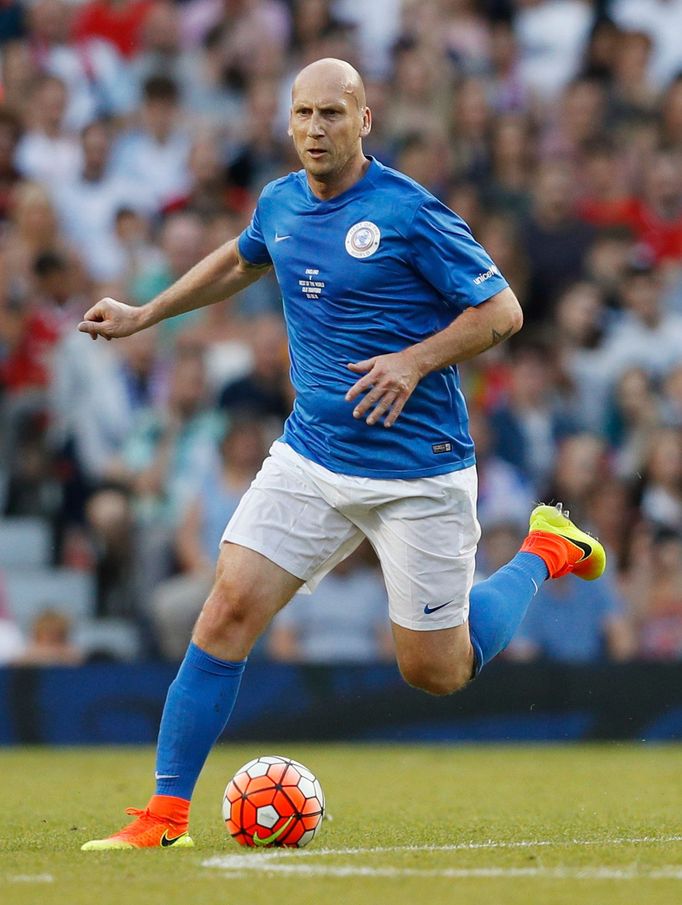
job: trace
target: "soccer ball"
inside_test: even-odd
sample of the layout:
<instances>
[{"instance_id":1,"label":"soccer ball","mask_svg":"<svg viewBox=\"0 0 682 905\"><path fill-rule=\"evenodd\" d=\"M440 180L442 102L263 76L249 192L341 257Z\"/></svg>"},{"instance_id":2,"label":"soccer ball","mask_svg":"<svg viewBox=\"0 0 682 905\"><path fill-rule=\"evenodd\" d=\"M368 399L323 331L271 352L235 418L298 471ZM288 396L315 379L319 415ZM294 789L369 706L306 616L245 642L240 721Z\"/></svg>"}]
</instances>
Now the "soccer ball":
<instances>
[{"instance_id":1,"label":"soccer ball","mask_svg":"<svg viewBox=\"0 0 682 905\"><path fill-rule=\"evenodd\" d=\"M223 800L223 816L228 832L241 845L261 847L281 846L302 847L310 843L320 828L324 814L325 800L321 785L312 772L301 764L289 758L278 756L262 756L252 760L239 769L227 785Z\"/></svg>"}]
</instances>

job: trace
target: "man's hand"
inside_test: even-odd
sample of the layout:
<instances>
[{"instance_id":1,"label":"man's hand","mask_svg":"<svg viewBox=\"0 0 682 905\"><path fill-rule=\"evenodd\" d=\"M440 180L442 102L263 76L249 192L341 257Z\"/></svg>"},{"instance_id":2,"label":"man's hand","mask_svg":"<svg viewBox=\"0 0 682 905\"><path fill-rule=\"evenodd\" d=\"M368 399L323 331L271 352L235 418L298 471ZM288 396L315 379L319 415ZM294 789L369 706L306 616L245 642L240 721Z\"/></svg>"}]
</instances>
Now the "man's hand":
<instances>
[{"instance_id":1,"label":"man's hand","mask_svg":"<svg viewBox=\"0 0 682 905\"><path fill-rule=\"evenodd\" d=\"M128 336L142 329L144 325L141 318L142 309L117 301L111 298L103 298L86 312L83 321L79 323L78 330L89 334L94 341L100 336L109 339Z\"/></svg>"},{"instance_id":2,"label":"man's hand","mask_svg":"<svg viewBox=\"0 0 682 905\"><path fill-rule=\"evenodd\" d=\"M354 410L353 416L359 419L367 414L366 423L373 426L384 415L384 426L388 428L394 424L422 376L415 356L409 348L400 352L381 355L362 361L348 364L348 368L357 373L367 372L350 388L345 397L347 401L352 401L362 394L367 393Z\"/></svg>"}]
</instances>

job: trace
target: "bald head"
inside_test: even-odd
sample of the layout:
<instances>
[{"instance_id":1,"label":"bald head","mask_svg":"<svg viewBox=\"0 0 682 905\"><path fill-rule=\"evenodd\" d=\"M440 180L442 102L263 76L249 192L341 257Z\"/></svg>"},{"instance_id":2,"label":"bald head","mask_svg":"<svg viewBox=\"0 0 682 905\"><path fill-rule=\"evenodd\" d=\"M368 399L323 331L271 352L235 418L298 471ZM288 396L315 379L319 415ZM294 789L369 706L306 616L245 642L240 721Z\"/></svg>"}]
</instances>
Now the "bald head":
<instances>
[{"instance_id":1,"label":"bald head","mask_svg":"<svg viewBox=\"0 0 682 905\"><path fill-rule=\"evenodd\" d=\"M315 61L304 68L297 75L292 90L292 104L300 94L306 94L312 91L316 93L322 90L354 98L359 109L364 109L366 105L366 98L364 84L357 70L346 61L332 58L326 58Z\"/></svg>"},{"instance_id":2,"label":"bald head","mask_svg":"<svg viewBox=\"0 0 682 905\"><path fill-rule=\"evenodd\" d=\"M369 164L363 153L362 142L371 130L371 113L366 104L364 86L358 73L348 62L329 58L319 60L305 67L298 75L293 86L289 125L289 131L313 191L321 198L329 198L343 191L360 178Z\"/></svg>"}]
</instances>

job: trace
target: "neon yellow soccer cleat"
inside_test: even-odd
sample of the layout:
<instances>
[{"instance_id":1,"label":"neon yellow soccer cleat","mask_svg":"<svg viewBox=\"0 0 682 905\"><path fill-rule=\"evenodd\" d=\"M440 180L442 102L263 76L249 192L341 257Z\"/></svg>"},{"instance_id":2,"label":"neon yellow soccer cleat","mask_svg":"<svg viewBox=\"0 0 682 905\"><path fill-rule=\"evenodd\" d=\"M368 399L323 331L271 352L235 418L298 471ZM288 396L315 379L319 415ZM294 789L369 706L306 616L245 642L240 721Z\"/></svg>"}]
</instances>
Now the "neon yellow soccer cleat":
<instances>
[{"instance_id":1,"label":"neon yellow soccer cleat","mask_svg":"<svg viewBox=\"0 0 682 905\"><path fill-rule=\"evenodd\" d=\"M559 503L553 506L543 504L536 507L531 514L529 524L529 533L520 550L538 555L546 562L551 578L557 578L569 573L589 581L599 578L604 572L606 565L606 552L599 541L576 526L569 518L569 511L563 509L563 504Z\"/></svg>"}]
</instances>

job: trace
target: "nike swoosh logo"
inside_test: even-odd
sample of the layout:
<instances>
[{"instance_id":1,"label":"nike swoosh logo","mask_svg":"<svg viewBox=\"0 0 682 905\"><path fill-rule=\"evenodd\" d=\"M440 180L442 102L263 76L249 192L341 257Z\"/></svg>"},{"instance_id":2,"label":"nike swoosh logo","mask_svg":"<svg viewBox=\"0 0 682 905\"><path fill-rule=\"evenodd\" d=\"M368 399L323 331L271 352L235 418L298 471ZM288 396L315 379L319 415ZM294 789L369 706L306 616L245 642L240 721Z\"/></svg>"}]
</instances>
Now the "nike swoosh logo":
<instances>
[{"instance_id":1,"label":"nike swoosh logo","mask_svg":"<svg viewBox=\"0 0 682 905\"><path fill-rule=\"evenodd\" d=\"M269 836L265 837L260 837L256 829L253 834L253 841L255 846L266 846L277 840L286 830L295 818L295 815L291 815L280 828Z\"/></svg>"},{"instance_id":2,"label":"nike swoosh logo","mask_svg":"<svg viewBox=\"0 0 682 905\"><path fill-rule=\"evenodd\" d=\"M276 243L279 242L283 241L292 237L291 235L286 235L280 236L276 233L275 235L275 239L274 239Z\"/></svg>"},{"instance_id":3,"label":"nike swoosh logo","mask_svg":"<svg viewBox=\"0 0 682 905\"><path fill-rule=\"evenodd\" d=\"M423 612L428 615L435 612L452 603L454 599L442 604L431 608L428 604L424 606Z\"/></svg>"},{"instance_id":4,"label":"nike swoosh logo","mask_svg":"<svg viewBox=\"0 0 682 905\"><path fill-rule=\"evenodd\" d=\"M165 831L161 838L161 847L168 847L173 845L187 834L184 832L177 836L172 838L168 838L167 831Z\"/></svg>"},{"instance_id":5,"label":"nike swoosh logo","mask_svg":"<svg viewBox=\"0 0 682 905\"><path fill-rule=\"evenodd\" d=\"M562 537L583 551L583 555L580 561L582 561L592 554L592 547L588 543L584 542L574 539L562 534L561 537Z\"/></svg>"}]
</instances>

